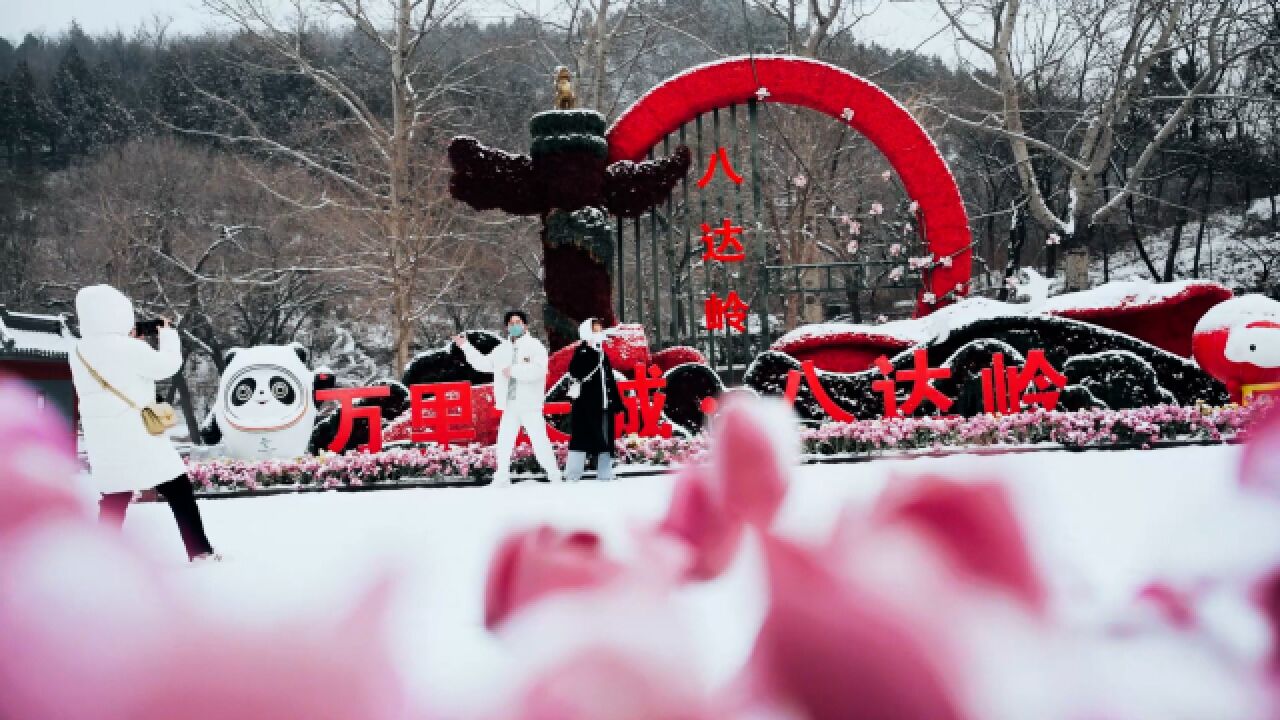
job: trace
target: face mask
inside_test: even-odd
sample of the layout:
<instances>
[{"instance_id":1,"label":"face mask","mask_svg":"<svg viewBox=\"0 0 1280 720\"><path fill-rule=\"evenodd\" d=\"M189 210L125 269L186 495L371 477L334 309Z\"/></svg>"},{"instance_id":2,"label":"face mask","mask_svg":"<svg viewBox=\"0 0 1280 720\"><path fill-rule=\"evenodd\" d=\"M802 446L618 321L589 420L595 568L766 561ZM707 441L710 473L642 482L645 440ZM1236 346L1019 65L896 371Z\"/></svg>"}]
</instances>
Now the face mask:
<instances>
[{"instance_id":1,"label":"face mask","mask_svg":"<svg viewBox=\"0 0 1280 720\"><path fill-rule=\"evenodd\" d=\"M513 338L518 338L522 336L525 328L521 325L515 325L508 328L509 335Z\"/></svg>"}]
</instances>

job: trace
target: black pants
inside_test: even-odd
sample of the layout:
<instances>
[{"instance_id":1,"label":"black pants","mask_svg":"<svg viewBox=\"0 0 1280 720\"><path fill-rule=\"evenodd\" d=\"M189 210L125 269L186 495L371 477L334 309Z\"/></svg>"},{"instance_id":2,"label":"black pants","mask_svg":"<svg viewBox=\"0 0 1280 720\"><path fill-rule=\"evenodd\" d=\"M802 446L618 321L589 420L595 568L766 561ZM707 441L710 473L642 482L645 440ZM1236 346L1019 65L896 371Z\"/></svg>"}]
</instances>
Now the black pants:
<instances>
[{"instance_id":1,"label":"black pants","mask_svg":"<svg viewBox=\"0 0 1280 720\"><path fill-rule=\"evenodd\" d=\"M212 548L206 536L202 520L188 476L184 474L172 480L159 485L155 488L165 499L169 505L176 521L189 559L212 552ZM132 492L104 494L100 502L100 523L117 528L122 527L127 509L133 494Z\"/></svg>"}]
</instances>

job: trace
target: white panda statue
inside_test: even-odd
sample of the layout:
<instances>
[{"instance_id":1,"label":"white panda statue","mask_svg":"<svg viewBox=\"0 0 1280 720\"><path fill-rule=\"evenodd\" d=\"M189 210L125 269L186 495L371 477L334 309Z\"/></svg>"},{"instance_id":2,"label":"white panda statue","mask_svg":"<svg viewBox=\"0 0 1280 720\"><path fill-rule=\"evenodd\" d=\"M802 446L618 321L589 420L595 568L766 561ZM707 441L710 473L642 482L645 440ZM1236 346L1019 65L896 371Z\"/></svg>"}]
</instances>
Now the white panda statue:
<instances>
[{"instance_id":1,"label":"white panda statue","mask_svg":"<svg viewBox=\"0 0 1280 720\"><path fill-rule=\"evenodd\" d=\"M267 345L229 350L226 365L221 377L212 413L225 455L242 460L287 459L306 455L315 423L314 374L306 365L307 352L298 342L287 345Z\"/></svg>"}]
</instances>

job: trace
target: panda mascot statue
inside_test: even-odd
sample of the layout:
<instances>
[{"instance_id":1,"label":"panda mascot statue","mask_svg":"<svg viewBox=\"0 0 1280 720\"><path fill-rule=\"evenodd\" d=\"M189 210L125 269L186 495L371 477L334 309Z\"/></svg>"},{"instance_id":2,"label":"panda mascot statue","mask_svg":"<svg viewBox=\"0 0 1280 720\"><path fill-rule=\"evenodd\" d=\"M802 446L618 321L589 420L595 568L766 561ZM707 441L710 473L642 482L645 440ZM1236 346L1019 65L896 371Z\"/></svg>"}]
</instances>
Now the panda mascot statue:
<instances>
[{"instance_id":1,"label":"panda mascot statue","mask_svg":"<svg viewBox=\"0 0 1280 720\"><path fill-rule=\"evenodd\" d=\"M223 455L242 460L289 459L305 455L314 428L317 409L314 401L315 375L307 366L308 353L299 343L287 345L267 345L229 350L224 357L226 361L212 410L202 429L202 439L208 444L220 444Z\"/></svg>"}]
</instances>

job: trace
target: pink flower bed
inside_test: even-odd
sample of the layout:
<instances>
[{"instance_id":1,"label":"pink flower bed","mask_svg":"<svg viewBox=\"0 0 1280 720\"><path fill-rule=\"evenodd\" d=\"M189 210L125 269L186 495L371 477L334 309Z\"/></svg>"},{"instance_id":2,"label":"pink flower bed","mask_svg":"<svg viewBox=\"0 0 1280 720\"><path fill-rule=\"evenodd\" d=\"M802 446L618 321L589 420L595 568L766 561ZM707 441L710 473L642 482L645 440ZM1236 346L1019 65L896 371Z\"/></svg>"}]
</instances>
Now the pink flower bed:
<instances>
[{"instance_id":1,"label":"pink flower bed","mask_svg":"<svg viewBox=\"0 0 1280 720\"><path fill-rule=\"evenodd\" d=\"M816 455L870 455L886 452L971 447L1016 446L1050 443L1070 448L1105 447L1119 445L1137 445L1147 447L1162 441L1224 442L1233 438L1261 412L1262 403L1249 406L1189 407L1169 405L1114 411L1049 412L1042 410L1005 415L980 415L975 417L878 419L848 423L832 423L801 433L806 452Z\"/></svg>"},{"instance_id":2,"label":"pink flower bed","mask_svg":"<svg viewBox=\"0 0 1280 720\"><path fill-rule=\"evenodd\" d=\"M968 418L895 418L828 424L801 432L802 447L809 456L876 456L895 452L1052 444L1070 448L1098 448L1135 445L1145 447L1169 441L1225 442L1234 438L1258 414L1260 405L1215 408L1167 406L1115 411L1049 412L1041 410L1007 415L985 415ZM282 487L331 488L409 482L485 482L492 476L496 465L493 447L474 444L463 446L405 445L373 453L328 454L285 461L250 462L223 460L188 463L188 473L202 493ZM705 435L689 439L624 437L617 442L619 465L679 466L705 459L709 449ZM537 470L530 447L522 444L515 451L516 472ZM567 454L566 444L555 444L558 461L563 467Z\"/></svg>"}]
</instances>

